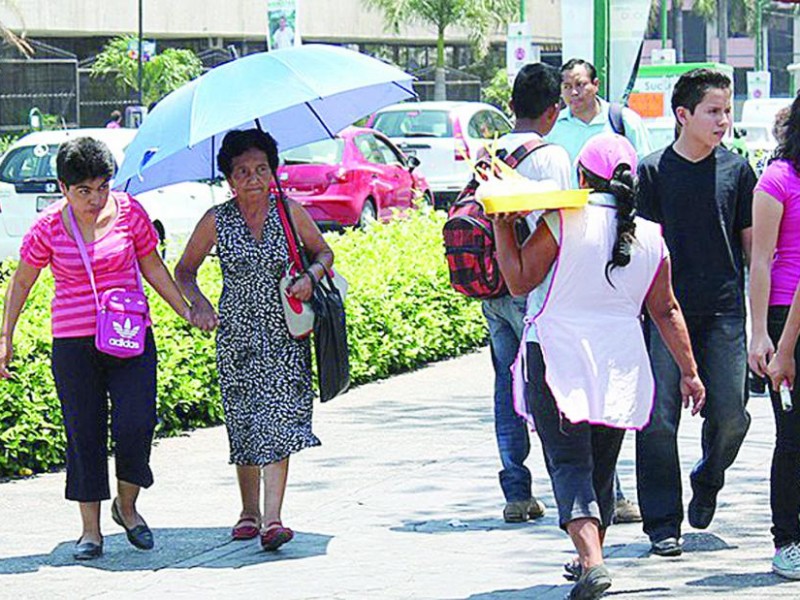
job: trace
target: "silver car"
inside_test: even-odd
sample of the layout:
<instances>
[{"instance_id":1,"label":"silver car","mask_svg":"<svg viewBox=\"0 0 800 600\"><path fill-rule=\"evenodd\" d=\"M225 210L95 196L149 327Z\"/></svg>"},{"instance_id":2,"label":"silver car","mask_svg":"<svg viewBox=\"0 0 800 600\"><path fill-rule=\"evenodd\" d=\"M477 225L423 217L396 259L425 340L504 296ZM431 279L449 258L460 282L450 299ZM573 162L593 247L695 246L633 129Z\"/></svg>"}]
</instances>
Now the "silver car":
<instances>
[{"instance_id":1,"label":"silver car","mask_svg":"<svg viewBox=\"0 0 800 600\"><path fill-rule=\"evenodd\" d=\"M494 139L509 132L513 126L504 114L492 105L474 102L443 101L435 102L401 103L377 111L368 122L368 126L378 130L391 139L407 156L416 156L420 162L419 172L425 176L433 192L437 208L445 208L453 201L472 177L469 159L474 159L479 149L490 146Z\"/></svg>"}]
</instances>

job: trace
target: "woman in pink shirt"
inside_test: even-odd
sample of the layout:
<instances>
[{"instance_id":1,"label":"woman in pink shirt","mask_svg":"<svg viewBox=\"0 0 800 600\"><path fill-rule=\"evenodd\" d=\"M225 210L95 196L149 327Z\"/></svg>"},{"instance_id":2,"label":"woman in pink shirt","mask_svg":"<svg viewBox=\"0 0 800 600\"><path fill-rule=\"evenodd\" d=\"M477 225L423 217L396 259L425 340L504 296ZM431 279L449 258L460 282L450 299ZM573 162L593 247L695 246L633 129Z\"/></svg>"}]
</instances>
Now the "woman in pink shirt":
<instances>
[{"instance_id":1,"label":"woman in pink shirt","mask_svg":"<svg viewBox=\"0 0 800 600\"><path fill-rule=\"evenodd\" d=\"M786 321L793 296L800 280L800 97L793 102L782 140L775 153L775 157L765 169L756 186L753 203L753 244L750 274L750 302L752 329L748 360L750 368L761 376L767 375L767 366L774 353ZM776 551L773 560L772 571L787 578L800 580L800 410L792 410L792 404L797 404L800 396L796 388L791 391L791 403L782 403L779 391L771 390L771 398L776 424L776 445L772 458L771 487L772 533ZM778 346L778 352L797 357L796 337Z\"/></svg>"},{"instance_id":2,"label":"woman in pink shirt","mask_svg":"<svg viewBox=\"0 0 800 600\"><path fill-rule=\"evenodd\" d=\"M115 450L117 496L111 506L112 519L124 528L131 544L141 549L153 548L153 535L134 505L141 487L149 487L154 480L149 464L150 448L156 421L156 349L148 315L144 353L131 358L118 358L101 352L95 347L96 309L95 294L75 236L80 235L86 249L98 296L110 288L141 289L140 271L159 295L180 315L189 321L190 309L157 252L158 236L142 206L128 194L110 192L109 183L116 165L106 144L85 136L63 143L58 152L56 164L60 189L65 198L41 215L23 238L19 265L8 283L0 333L0 377L13 377L8 369L13 353L13 332L30 291L43 268L50 265L55 282L55 296L52 303L52 368L67 436L67 469L66 498L80 503L82 531L73 553L76 560L90 560L102 555L103 542L100 527L100 502L110 498L107 457L107 442L110 400L111 432Z\"/></svg>"}]
</instances>

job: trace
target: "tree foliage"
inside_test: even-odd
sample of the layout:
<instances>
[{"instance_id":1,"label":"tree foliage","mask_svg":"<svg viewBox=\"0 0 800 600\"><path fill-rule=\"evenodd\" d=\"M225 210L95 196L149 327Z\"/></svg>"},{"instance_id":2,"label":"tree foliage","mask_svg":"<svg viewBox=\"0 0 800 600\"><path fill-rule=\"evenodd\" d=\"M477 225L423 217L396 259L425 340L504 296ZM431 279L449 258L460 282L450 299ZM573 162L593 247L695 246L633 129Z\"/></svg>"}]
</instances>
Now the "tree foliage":
<instances>
[{"instance_id":1,"label":"tree foliage","mask_svg":"<svg viewBox=\"0 0 800 600\"><path fill-rule=\"evenodd\" d=\"M504 67L497 70L490 83L482 88L482 93L483 101L493 105L504 112L510 118L513 116L509 106L509 102L511 98L512 88L508 80L508 74Z\"/></svg>"},{"instance_id":2,"label":"tree foliage","mask_svg":"<svg viewBox=\"0 0 800 600\"><path fill-rule=\"evenodd\" d=\"M33 54L33 49L26 39L24 33L20 36L14 32L4 23L0 20L0 36L24 55L29 56ZM0 0L0 8L4 8L16 15L22 22L22 14L15 0Z\"/></svg>"},{"instance_id":3,"label":"tree foliage","mask_svg":"<svg viewBox=\"0 0 800 600\"><path fill-rule=\"evenodd\" d=\"M142 101L146 105L159 100L165 95L202 74L202 63L195 53L187 49L167 48L143 64L142 72ZM128 48L131 41L136 42L136 36L130 35L112 39L98 56L91 68L91 77L106 76L113 76L121 92L138 91L138 61L136 57L129 54Z\"/></svg>"},{"instance_id":4,"label":"tree foliage","mask_svg":"<svg viewBox=\"0 0 800 600\"><path fill-rule=\"evenodd\" d=\"M450 287L441 234L446 216L443 212L418 210L405 219L326 236L336 255L337 270L348 279L349 289L346 304L351 379L355 386L419 367L429 362L457 356L485 344L487 332L480 303L455 293ZM52 340L49 327L51 303L54 291L52 275L47 269L32 290L16 330L12 370L16 376L0 385L0 478L42 472L63 464L65 445L62 417L50 367ZM217 377L214 336L192 328L147 286L158 349L157 435L175 435L188 429L221 423L223 414ZM221 292L222 280L217 259L209 259L198 272L200 286L215 304ZM0 308L14 264L8 261L0 265Z\"/></svg>"},{"instance_id":5,"label":"tree foliage","mask_svg":"<svg viewBox=\"0 0 800 600\"><path fill-rule=\"evenodd\" d=\"M386 28L398 34L401 25L419 24L435 28L438 36L439 46L443 48L445 33L450 27L459 26L466 31L469 39L480 55L489 50L490 34L513 19L519 5L517 0L362 0L366 6L383 12ZM437 67L443 67L445 62L441 51L437 57Z\"/></svg>"},{"instance_id":6,"label":"tree foliage","mask_svg":"<svg viewBox=\"0 0 800 600\"><path fill-rule=\"evenodd\" d=\"M731 31L745 32L750 35L755 35L756 11L760 3L763 17L766 22L770 15L798 15L797 7L786 4L782 5L776 3L771 0L727 0L729 21L729 27ZM714 22L718 20L718 0L695 0L693 10L706 20Z\"/></svg>"}]
</instances>

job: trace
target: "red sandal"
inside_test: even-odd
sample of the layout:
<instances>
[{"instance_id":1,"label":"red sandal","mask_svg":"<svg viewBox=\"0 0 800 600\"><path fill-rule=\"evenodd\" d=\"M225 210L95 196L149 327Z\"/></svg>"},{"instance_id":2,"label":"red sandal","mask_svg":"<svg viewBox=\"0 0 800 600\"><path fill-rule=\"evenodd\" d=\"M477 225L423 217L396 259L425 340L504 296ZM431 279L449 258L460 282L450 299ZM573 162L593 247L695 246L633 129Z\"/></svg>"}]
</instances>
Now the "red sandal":
<instances>
[{"instance_id":1,"label":"red sandal","mask_svg":"<svg viewBox=\"0 0 800 600\"><path fill-rule=\"evenodd\" d=\"M249 540L259 536L259 520L257 517L243 516L237 522L233 528L231 533L233 540Z\"/></svg>"},{"instance_id":2,"label":"red sandal","mask_svg":"<svg viewBox=\"0 0 800 600\"><path fill-rule=\"evenodd\" d=\"M274 551L293 539L294 533L291 529L284 527L280 521L272 521L266 525L267 529L260 534L260 540L262 548L266 551Z\"/></svg>"}]
</instances>

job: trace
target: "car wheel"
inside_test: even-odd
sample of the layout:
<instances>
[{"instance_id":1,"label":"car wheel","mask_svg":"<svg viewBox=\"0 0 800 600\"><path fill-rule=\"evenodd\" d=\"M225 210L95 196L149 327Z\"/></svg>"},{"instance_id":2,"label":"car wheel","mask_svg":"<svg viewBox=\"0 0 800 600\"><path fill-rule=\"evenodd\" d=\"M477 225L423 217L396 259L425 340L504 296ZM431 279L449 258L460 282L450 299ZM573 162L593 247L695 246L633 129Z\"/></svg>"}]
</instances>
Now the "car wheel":
<instances>
[{"instance_id":1,"label":"car wheel","mask_svg":"<svg viewBox=\"0 0 800 600\"><path fill-rule=\"evenodd\" d=\"M358 223L358 227L363 228L368 224L377 220L377 212L373 198L367 198L363 204L361 214Z\"/></svg>"}]
</instances>

